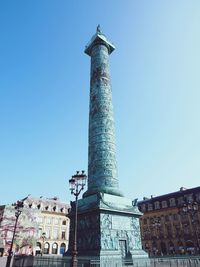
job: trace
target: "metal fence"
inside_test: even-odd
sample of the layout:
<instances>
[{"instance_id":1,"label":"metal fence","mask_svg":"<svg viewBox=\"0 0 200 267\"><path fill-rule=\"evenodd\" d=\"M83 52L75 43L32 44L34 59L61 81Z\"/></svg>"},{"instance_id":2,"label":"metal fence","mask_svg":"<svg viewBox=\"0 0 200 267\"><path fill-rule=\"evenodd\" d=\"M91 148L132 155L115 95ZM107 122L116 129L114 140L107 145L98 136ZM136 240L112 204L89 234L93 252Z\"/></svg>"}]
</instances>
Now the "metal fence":
<instances>
[{"instance_id":1,"label":"metal fence","mask_svg":"<svg viewBox=\"0 0 200 267\"><path fill-rule=\"evenodd\" d=\"M200 257L198 258L163 258L145 259L147 258L141 259L143 258L132 260L125 260L119 263L120 262L103 261L100 264L100 261L91 260L90 262L90 266L93 267L200 267Z\"/></svg>"},{"instance_id":2,"label":"metal fence","mask_svg":"<svg viewBox=\"0 0 200 267\"><path fill-rule=\"evenodd\" d=\"M102 259L101 262L99 260L91 259L81 260L80 258L78 261L78 267L200 267L200 257L195 257L167 258L161 257L163 258L139 258L132 260L118 260L106 258ZM34 256L36 257L30 256L14 256L12 267L70 267L70 258L60 257ZM5 265L0 265L0 267L5 267ZM4 263L6 262L4 259Z\"/></svg>"}]
</instances>

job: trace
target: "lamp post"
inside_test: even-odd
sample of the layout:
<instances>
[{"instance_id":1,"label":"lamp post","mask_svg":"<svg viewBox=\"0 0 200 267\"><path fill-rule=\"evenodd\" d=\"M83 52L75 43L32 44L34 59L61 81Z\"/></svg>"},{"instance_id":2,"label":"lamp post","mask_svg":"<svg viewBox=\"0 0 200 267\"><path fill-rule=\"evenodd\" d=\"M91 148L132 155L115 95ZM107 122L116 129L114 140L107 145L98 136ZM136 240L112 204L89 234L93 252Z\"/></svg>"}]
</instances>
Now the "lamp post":
<instances>
[{"instance_id":1,"label":"lamp post","mask_svg":"<svg viewBox=\"0 0 200 267\"><path fill-rule=\"evenodd\" d=\"M22 212L24 206L24 202L25 198L24 200L16 201L18 202L14 204L15 208L15 217L16 217L13 233L11 244L9 251L9 253L7 259L6 267L10 267L10 264L12 256L12 252L15 236L17 225L18 220L20 215Z\"/></svg>"},{"instance_id":2,"label":"lamp post","mask_svg":"<svg viewBox=\"0 0 200 267\"><path fill-rule=\"evenodd\" d=\"M74 229L74 236L73 249L72 254L71 267L77 267L78 260L77 259L77 220L78 202L78 197L81 191L83 190L86 183L86 180L87 176L86 176L84 171L82 171L79 175L79 171L77 171L75 175L74 174L70 180L69 178L69 182L71 194L73 194L75 197L75 210Z\"/></svg>"},{"instance_id":3,"label":"lamp post","mask_svg":"<svg viewBox=\"0 0 200 267\"><path fill-rule=\"evenodd\" d=\"M196 251L199 252L199 242L198 235L196 227L195 216L197 213L199 209L198 204L197 202L190 202L186 204L184 204L182 209L183 213L187 214L191 217L191 221L194 228L194 230L196 241L197 247Z\"/></svg>"},{"instance_id":4,"label":"lamp post","mask_svg":"<svg viewBox=\"0 0 200 267\"><path fill-rule=\"evenodd\" d=\"M44 231L41 236L42 242L43 240L42 244L41 255L45 254L44 253L44 243L46 238L46 234Z\"/></svg>"}]
</instances>

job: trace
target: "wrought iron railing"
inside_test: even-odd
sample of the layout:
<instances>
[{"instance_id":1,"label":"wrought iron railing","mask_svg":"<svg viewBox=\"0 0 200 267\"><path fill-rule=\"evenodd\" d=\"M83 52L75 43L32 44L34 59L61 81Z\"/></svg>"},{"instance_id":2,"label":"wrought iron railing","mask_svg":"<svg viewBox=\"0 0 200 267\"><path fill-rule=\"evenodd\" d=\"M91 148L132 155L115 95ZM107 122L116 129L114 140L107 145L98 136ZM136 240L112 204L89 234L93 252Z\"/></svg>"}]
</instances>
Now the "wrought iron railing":
<instances>
[{"instance_id":1,"label":"wrought iron railing","mask_svg":"<svg viewBox=\"0 0 200 267\"><path fill-rule=\"evenodd\" d=\"M196 256L190 257L185 256L183 257L176 257L148 258L137 258L133 260L132 259L128 260L122 260L116 259L104 258L100 261L97 259L84 259L86 260L80 259L78 261L78 267L200 267L200 256ZM40 256L15 256L14 258L12 267L70 267L70 258L66 257ZM0 266L1 267L5 266Z\"/></svg>"}]
</instances>

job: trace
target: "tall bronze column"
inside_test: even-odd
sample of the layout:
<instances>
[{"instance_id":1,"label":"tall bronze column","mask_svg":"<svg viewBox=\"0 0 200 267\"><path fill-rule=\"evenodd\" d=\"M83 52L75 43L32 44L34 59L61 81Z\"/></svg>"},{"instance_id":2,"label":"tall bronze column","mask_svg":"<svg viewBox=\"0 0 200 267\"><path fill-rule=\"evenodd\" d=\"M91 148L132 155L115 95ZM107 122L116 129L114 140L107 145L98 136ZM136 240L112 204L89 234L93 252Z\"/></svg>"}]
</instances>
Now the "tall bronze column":
<instances>
[{"instance_id":1,"label":"tall bronze column","mask_svg":"<svg viewBox=\"0 0 200 267\"><path fill-rule=\"evenodd\" d=\"M117 171L115 131L112 101L112 95L111 82L109 68L109 56L115 49L114 45L109 42L98 26L95 34L85 49L85 53L91 57L90 84L89 132L88 169L88 189L85 193L82 199L78 200L77 235L77 245L78 257L80 261L99 260L101 266L122 266L122 262L127 259L134 261L137 258L141 258L137 266L148 266L148 261L147 254L142 250L139 223L139 218L141 215L134 201L123 196L119 189ZM72 202L72 209L70 213L70 234L68 255L73 253L73 241L74 230L73 228L76 208L74 202ZM145 261L140 261L142 257Z\"/></svg>"},{"instance_id":2,"label":"tall bronze column","mask_svg":"<svg viewBox=\"0 0 200 267\"><path fill-rule=\"evenodd\" d=\"M111 83L109 67L109 56L115 49L114 45L109 42L98 26L96 33L86 47L85 52L87 54L91 57L90 89L90 98L89 121L89 140L88 163L88 190L85 195L86 196L94 194L98 192L121 196L122 195L119 190L118 182L117 169L116 152L115 131L113 111Z\"/></svg>"}]
</instances>

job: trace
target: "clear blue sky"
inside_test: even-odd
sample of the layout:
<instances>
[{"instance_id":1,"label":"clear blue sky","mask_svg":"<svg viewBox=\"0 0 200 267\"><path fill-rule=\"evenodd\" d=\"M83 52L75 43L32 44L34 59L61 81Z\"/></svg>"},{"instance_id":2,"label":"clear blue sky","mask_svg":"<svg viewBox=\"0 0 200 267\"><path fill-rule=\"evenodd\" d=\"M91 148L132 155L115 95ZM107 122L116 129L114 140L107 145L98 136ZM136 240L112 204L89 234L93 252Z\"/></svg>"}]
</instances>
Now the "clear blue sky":
<instances>
[{"instance_id":1,"label":"clear blue sky","mask_svg":"<svg viewBox=\"0 0 200 267\"><path fill-rule=\"evenodd\" d=\"M71 1L61 0L9 1L3 0L0 5L0 124L0 203L10 203L29 194L36 196L57 196L66 202L71 199L68 187L68 180L78 168L87 170L87 153L90 61L88 56L84 54L84 48L99 24L109 40L115 44L116 50L110 57L116 127L118 167L120 187L127 197L140 199L144 196L159 195L177 190L182 186L189 188L199 186L200 178L200 17L200 1L168 0L161 1L111 0L78 0Z\"/></svg>"}]
</instances>

